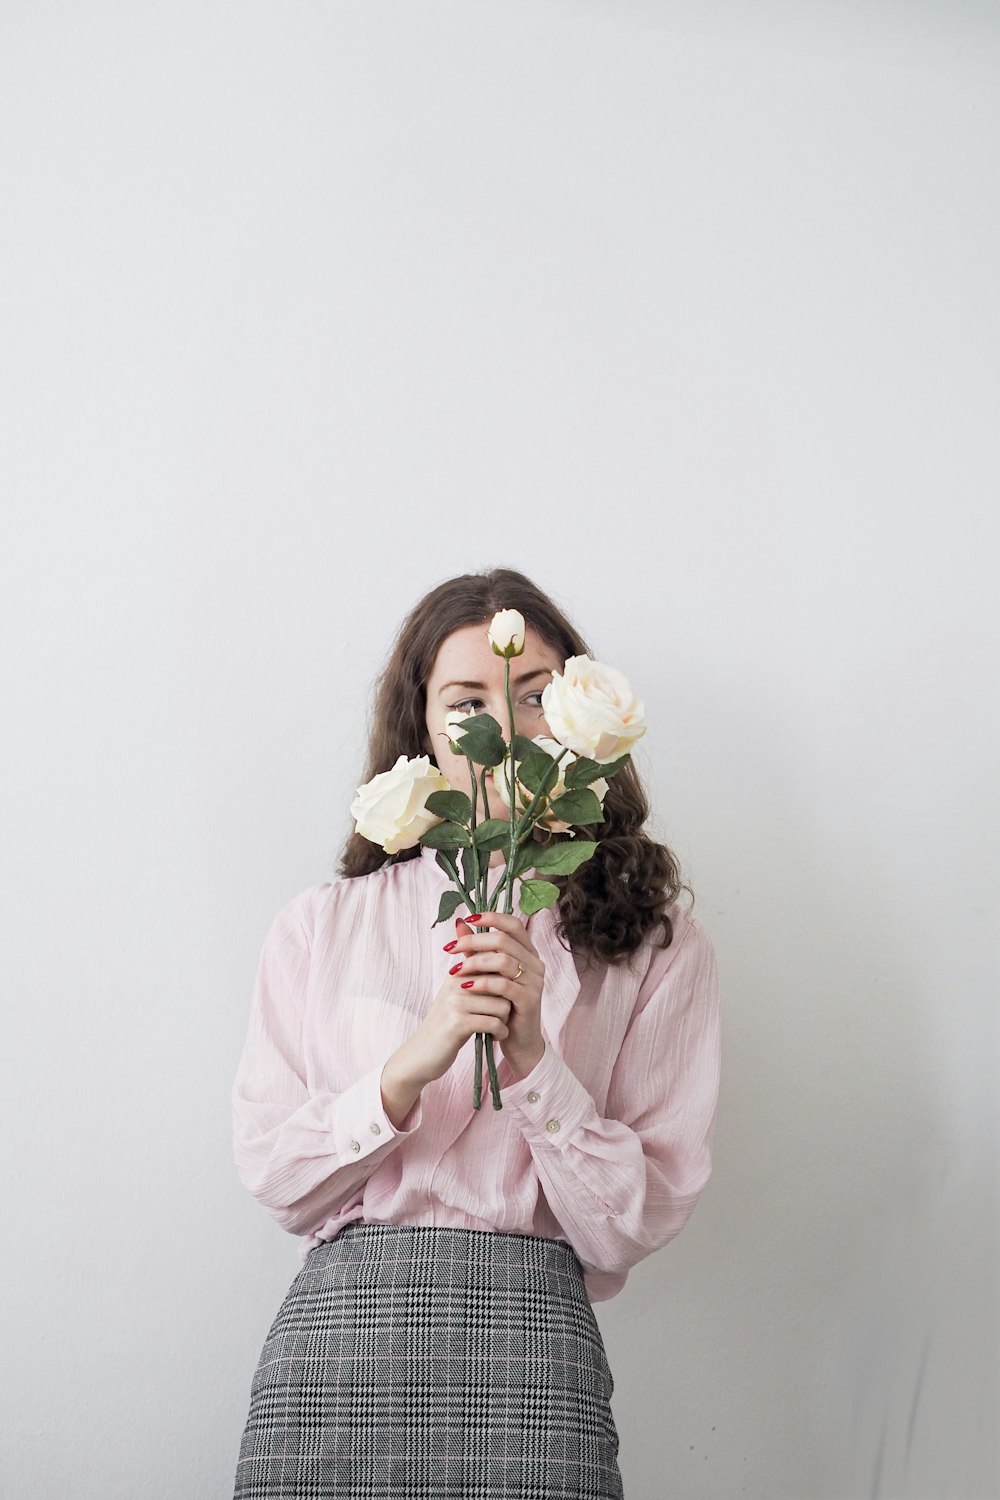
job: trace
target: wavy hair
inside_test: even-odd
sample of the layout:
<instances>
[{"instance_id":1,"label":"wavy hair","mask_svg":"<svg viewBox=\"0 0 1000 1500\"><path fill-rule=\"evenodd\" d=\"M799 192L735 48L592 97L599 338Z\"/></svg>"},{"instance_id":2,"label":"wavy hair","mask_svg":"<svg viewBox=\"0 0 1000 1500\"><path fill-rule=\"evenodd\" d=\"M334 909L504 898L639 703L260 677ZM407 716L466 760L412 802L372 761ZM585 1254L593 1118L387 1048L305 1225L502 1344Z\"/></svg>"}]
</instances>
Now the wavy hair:
<instances>
[{"instance_id":1,"label":"wavy hair","mask_svg":"<svg viewBox=\"0 0 1000 1500\"><path fill-rule=\"evenodd\" d=\"M454 631L478 622L487 628L497 610L517 609L542 640L564 660L572 655L593 655L584 639L555 605L528 577L514 569L497 568L447 579L422 597L403 620L376 683L368 727L367 760L360 785L394 766L400 754L412 759L426 753L426 689L441 643ZM659 923L664 929L663 949L671 945L674 930L667 909L684 889L694 902L692 887L681 881L679 861L667 846L653 840L642 830L650 812L648 799L632 758L608 783L602 824L578 829L577 833L598 843L592 857L567 876L546 876L561 889L556 908L558 939L566 938L572 950L610 965L620 964L639 948L647 933ZM354 830L341 851L337 875L350 879L420 856L420 845L390 855ZM568 831L553 839L569 839Z\"/></svg>"}]
</instances>

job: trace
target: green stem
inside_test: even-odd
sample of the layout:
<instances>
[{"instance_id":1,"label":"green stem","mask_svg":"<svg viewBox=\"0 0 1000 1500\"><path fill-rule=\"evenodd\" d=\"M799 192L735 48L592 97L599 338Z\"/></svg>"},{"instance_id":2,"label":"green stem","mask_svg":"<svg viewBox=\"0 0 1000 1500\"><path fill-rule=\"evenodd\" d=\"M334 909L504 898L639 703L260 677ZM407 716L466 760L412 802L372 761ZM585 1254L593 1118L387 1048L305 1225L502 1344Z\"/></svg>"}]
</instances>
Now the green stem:
<instances>
[{"instance_id":1,"label":"green stem","mask_svg":"<svg viewBox=\"0 0 1000 1500\"><path fill-rule=\"evenodd\" d=\"M440 855L447 866L448 872L456 886L463 896L471 913L472 897L459 873L456 861L450 858L445 850L435 851Z\"/></svg>"},{"instance_id":2,"label":"green stem","mask_svg":"<svg viewBox=\"0 0 1000 1500\"><path fill-rule=\"evenodd\" d=\"M474 842L474 836L477 823L476 812L477 814L477 787L473 760L467 756L467 762L469 769L471 789L471 801L472 807L470 832Z\"/></svg>"},{"instance_id":3,"label":"green stem","mask_svg":"<svg viewBox=\"0 0 1000 1500\"><path fill-rule=\"evenodd\" d=\"M477 905L477 911L484 911L486 908L485 904L488 896L488 874L490 854L486 853L484 857L485 863L480 865L480 852L477 848L477 871L479 875L479 891L478 900L483 904ZM488 812L489 806L486 784L486 778L491 768L484 766L481 772L481 780L484 810Z\"/></svg>"},{"instance_id":4,"label":"green stem","mask_svg":"<svg viewBox=\"0 0 1000 1500\"><path fill-rule=\"evenodd\" d=\"M518 836L516 806L516 778L514 754L515 726L513 705L510 690L510 670L511 656L505 656L505 695L507 704L510 736L508 770L505 777L508 789L509 817L509 825L510 833L504 885L505 913L511 913L513 909L513 884L518 844Z\"/></svg>"},{"instance_id":5,"label":"green stem","mask_svg":"<svg viewBox=\"0 0 1000 1500\"><path fill-rule=\"evenodd\" d=\"M514 855L517 844L517 829L513 779L514 775L513 745L514 735L514 716L509 684L510 676L510 656L505 658L505 693L508 709L510 733L510 768L506 775L509 798L511 834L504 880L499 882L491 898L488 892L488 872L491 860L487 857L483 880L483 900L489 904L483 906L479 910L496 910L502 888L505 898L504 912L509 913L513 910L512 894ZM503 1108L494 1054L494 1037L488 1032L485 1036L486 1052L493 1106L497 1110ZM487 802L486 777L488 768L483 767L482 779L484 806Z\"/></svg>"},{"instance_id":6,"label":"green stem","mask_svg":"<svg viewBox=\"0 0 1000 1500\"><path fill-rule=\"evenodd\" d=\"M486 1053L489 1075L493 1107L496 1111L502 1108L499 1084L493 1049L494 1038L492 1034L486 1033Z\"/></svg>"},{"instance_id":7,"label":"green stem","mask_svg":"<svg viewBox=\"0 0 1000 1500\"><path fill-rule=\"evenodd\" d=\"M472 846L470 858L475 868L477 879L475 883L478 887L479 868L478 853L475 844L475 833L477 826L478 791L474 764L470 756L466 756L469 770L472 808L470 832L472 840ZM481 1106L482 1090L482 1074L484 1034L476 1032L475 1037L475 1063L473 1087L473 1107L478 1110ZM466 899L468 910L471 914L473 902L469 891L462 885L462 889ZM485 800L485 786L484 789L484 806L488 805ZM481 910L481 906L477 905L477 911ZM476 902L479 898L477 888Z\"/></svg>"},{"instance_id":8,"label":"green stem","mask_svg":"<svg viewBox=\"0 0 1000 1500\"><path fill-rule=\"evenodd\" d=\"M484 1033L486 1058L489 1075L493 1109L502 1109L497 1071L494 1056L494 1036L490 1033ZM480 903L477 907L477 911L485 911L491 908L487 907L488 887L489 853L485 855L485 865L479 866L479 852L477 849L477 868L480 872ZM481 773L481 778L484 810L489 808L486 784L487 774L491 768L484 766ZM482 926L475 929L479 932L489 931L488 927Z\"/></svg>"}]
</instances>

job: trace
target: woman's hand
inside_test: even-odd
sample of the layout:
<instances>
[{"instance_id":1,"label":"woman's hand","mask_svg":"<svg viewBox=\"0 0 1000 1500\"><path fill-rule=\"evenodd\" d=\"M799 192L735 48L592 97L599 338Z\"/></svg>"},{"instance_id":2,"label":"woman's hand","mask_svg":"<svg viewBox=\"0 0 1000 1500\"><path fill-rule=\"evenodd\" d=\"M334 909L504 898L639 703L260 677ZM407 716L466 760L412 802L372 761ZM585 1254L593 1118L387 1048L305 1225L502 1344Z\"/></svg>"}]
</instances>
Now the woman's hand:
<instances>
[{"instance_id":1,"label":"woman's hand","mask_svg":"<svg viewBox=\"0 0 1000 1500\"><path fill-rule=\"evenodd\" d=\"M455 978L472 983L464 993L470 996L493 996L510 1002L505 1034L499 1038L503 1054L519 1079L531 1071L541 1059L545 1045L540 1023L541 1001L546 967L534 947L520 918L513 914L493 911L477 914L476 927L489 925L490 931L477 934L465 919L457 919L457 935L453 952L463 964Z\"/></svg>"},{"instance_id":2,"label":"woman's hand","mask_svg":"<svg viewBox=\"0 0 1000 1500\"><path fill-rule=\"evenodd\" d=\"M469 1037L479 1032L494 1036L518 1079L530 1072L541 1058L545 1047L540 1025L541 998L545 968L518 916L494 912L482 914L480 921L494 930L477 934L465 919L456 919L457 936L451 949L457 972L448 975L416 1032L401 1046L387 1064L391 1088L401 1084L409 1107L424 1085L445 1074Z\"/></svg>"},{"instance_id":3,"label":"woman's hand","mask_svg":"<svg viewBox=\"0 0 1000 1500\"><path fill-rule=\"evenodd\" d=\"M401 1046L386 1065L394 1085L415 1100L424 1085L442 1076L450 1068L462 1047L473 1034L484 1033L503 1041L508 1035L507 1021L512 1008L510 1000L498 994L461 987L465 976L461 954L454 953L456 972L447 976L418 1028ZM462 924L467 932L469 924Z\"/></svg>"}]
</instances>

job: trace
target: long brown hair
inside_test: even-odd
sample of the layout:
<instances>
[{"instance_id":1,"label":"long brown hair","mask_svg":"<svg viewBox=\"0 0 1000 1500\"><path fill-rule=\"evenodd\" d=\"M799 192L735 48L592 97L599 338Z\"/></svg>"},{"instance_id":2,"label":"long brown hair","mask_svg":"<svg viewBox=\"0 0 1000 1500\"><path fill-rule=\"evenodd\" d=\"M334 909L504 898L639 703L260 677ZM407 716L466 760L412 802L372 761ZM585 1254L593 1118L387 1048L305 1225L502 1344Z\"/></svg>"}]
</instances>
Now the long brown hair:
<instances>
[{"instance_id":1,"label":"long brown hair","mask_svg":"<svg viewBox=\"0 0 1000 1500\"><path fill-rule=\"evenodd\" d=\"M417 603L402 622L376 683L369 725L367 761L360 785L394 766L401 753L411 759L427 753L426 688L441 643L456 630L477 622L487 627L497 610L517 609L542 640L564 660L573 655L593 655L585 640L551 601L523 572L497 567L480 573L459 575L436 586ZM660 922L664 929L663 949L673 940L672 923L666 911L683 889L694 899L690 886L681 881L679 863L670 849L642 832L651 809L632 758L607 784L603 824L577 829L577 836L598 840L594 855L569 876L550 877L559 887L557 937L601 962L616 965L636 951L649 931ZM351 879L420 855L420 845L388 855L377 845L353 830L342 849L337 874Z\"/></svg>"}]
</instances>

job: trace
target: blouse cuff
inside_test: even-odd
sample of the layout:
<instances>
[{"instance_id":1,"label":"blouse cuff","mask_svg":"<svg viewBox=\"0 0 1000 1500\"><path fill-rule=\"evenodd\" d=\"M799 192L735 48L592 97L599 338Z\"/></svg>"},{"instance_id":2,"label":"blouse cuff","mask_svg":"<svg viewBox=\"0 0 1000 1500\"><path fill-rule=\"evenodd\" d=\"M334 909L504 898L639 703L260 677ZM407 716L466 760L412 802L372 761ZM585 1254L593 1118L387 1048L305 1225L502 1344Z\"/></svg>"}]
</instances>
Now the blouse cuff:
<instances>
[{"instance_id":1,"label":"blouse cuff","mask_svg":"<svg viewBox=\"0 0 1000 1500\"><path fill-rule=\"evenodd\" d=\"M396 1127L386 1112L381 1095L381 1080L385 1065L383 1060L337 1097L333 1112L333 1127L338 1153L348 1160L361 1160L393 1141L406 1139L415 1134L422 1122L422 1098L418 1098L406 1119L410 1122L407 1130Z\"/></svg>"},{"instance_id":2,"label":"blouse cuff","mask_svg":"<svg viewBox=\"0 0 1000 1500\"><path fill-rule=\"evenodd\" d=\"M511 1107L516 1122L528 1140L558 1146L566 1141L583 1122L597 1116L594 1099L547 1040L542 1057L527 1076L501 1089L504 1107Z\"/></svg>"}]
</instances>

